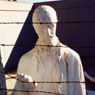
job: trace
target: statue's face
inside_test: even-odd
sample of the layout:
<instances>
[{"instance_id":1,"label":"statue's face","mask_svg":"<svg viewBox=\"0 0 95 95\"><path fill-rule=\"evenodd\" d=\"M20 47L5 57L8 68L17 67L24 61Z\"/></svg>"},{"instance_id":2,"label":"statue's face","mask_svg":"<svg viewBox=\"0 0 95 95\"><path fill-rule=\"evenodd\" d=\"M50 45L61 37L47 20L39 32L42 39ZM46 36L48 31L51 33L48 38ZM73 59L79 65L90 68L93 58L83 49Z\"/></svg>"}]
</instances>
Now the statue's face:
<instances>
[{"instance_id":1,"label":"statue's face","mask_svg":"<svg viewBox=\"0 0 95 95\"><path fill-rule=\"evenodd\" d=\"M49 24L45 24L39 25L39 29L40 31L39 32L41 33L38 33L39 38L41 38L44 42L45 43L49 45L52 45L50 44L55 43L53 42L56 35L56 24L55 23L51 23Z\"/></svg>"},{"instance_id":2,"label":"statue's face","mask_svg":"<svg viewBox=\"0 0 95 95\"><path fill-rule=\"evenodd\" d=\"M50 23L52 24L48 24L46 28L47 28L47 33L50 38L53 38L56 34L56 24L54 23Z\"/></svg>"},{"instance_id":3,"label":"statue's face","mask_svg":"<svg viewBox=\"0 0 95 95\"><path fill-rule=\"evenodd\" d=\"M40 36L43 37L41 36L48 38L54 38L52 37L56 36L56 24L55 23L51 23L49 24L45 24L39 25L39 29L41 33L39 36Z\"/></svg>"},{"instance_id":4,"label":"statue's face","mask_svg":"<svg viewBox=\"0 0 95 95\"><path fill-rule=\"evenodd\" d=\"M38 34L39 38L42 42L40 42L48 45L51 45L56 42L53 41L55 41L56 31L56 27L57 17L56 13L54 9L48 6L41 6L43 7L38 7L34 13L33 16L33 22L37 22L37 24L34 23L33 25L35 29L37 34Z\"/></svg>"}]
</instances>

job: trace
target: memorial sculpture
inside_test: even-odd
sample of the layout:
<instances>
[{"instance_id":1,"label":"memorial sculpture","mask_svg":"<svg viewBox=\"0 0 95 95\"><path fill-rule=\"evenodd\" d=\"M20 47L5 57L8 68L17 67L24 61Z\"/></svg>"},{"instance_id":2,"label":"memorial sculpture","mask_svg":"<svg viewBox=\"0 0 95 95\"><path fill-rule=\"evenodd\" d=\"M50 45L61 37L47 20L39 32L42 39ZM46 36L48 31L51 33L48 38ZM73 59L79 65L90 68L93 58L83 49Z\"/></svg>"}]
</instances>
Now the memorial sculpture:
<instances>
[{"instance_id":1,"label":"memorial sculpture","mask_svg":"<svg viewBox=\"0 0 95 95\"><path fill-rule=\"evenodd\" d=\"M1 51L0 53L0 95L7 95L6 85L5 78L5 74L4 76L5 73L4 72L3 65L1 61Z\"/></svg>"},{"instance_id":2,"label":"memorial sculpture","mask_svg":"<svg viewBox=\"0 0 95 95\"><path fill-rule=\"evenodd\" d=\"M20 59L18 66L17 75L17 79L16 84L14 89L17 90L21 90L21 92L19 91L15 91L11 94L14 95L56 95L86 95L85 85L85 81L84 76L82 64L78 53L66 46L61 43L56 35L56 26L58 21L56 12L52 7L45 5L43 5L36 8L33 13L33 25L38 37L37 43L36 43L34 48L27 53L23 55Z\"/></svg>"}]
</instances>

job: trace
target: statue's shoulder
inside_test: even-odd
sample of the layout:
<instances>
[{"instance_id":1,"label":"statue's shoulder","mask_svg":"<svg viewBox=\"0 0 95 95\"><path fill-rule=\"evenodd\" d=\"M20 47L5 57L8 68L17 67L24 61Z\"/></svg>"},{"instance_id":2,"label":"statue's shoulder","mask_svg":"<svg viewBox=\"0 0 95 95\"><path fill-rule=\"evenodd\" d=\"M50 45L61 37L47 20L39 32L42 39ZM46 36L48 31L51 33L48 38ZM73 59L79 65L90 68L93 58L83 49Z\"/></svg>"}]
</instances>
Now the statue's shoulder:
<instances>
[{"instance_id":1,"label":"statue's shoulder","mask_svg":"<svg viewBox=\"0 0 95 95\"><path fill-rule=\"evenodd\" d=\"M25 69L26 67L27 71L28 71L27 67L28 69L31 64L33 65L34 63L35 56L36 52L34 51L36 51L34 47L33 49L29 51L22 56L19 61L18 68L18 72L23 73L24 73ZM24 67L25 67L25 68L21 68Z\"/></svg>"},{"instance_id":2,"label":"statue's shoulder","mask_svg":"<svg viewBox=\"0 0 95 95\"><path fill-rule=\"evenodd\" d=\"M22 61L26 62L27 60L27 62L31 59L36 55L36 48L33 48L33 49L24 54L20 59L20 61Z\"/></svg>"},{"instance_id":3,"label":"statue's shoulder","mask_svg":"<svg viewBox=\"0 0 95 95\"><path fill-rule=\"evenodd\" d=\"M68 56L71 57L72 57L77 60L80 58L79 54L74 50L68 47L67 50L68 52Z\"/></svg>"},{"instance_id":4,"label":"statue's shoulder","mask_svg":"<svg viewBox=\"0 0 95 95\"><path fill-rule=\"evenodd\" d=\"M70 59L70 57L79 58L79 54L74 50L69 47L68 46L61 43L60 42L60 46L63 48L61 48L63 53L64 52Z\"/></svg>"}]
</instances>

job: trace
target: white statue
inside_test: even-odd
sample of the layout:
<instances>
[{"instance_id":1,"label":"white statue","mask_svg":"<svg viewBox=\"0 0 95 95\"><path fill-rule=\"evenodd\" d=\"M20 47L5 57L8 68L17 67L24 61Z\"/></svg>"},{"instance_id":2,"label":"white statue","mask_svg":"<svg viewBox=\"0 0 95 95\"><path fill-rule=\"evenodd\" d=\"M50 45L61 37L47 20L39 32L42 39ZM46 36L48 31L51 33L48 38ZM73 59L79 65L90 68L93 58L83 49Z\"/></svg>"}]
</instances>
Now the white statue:
<instances>
[{"instance_id":1,"label":"white statue","mask_svg":"<svg viewBox=\"0 0 95 95\"><path fill-rule=\"evenodd\" d=\"M85 85L84 81L85 83L84 77L83 70L80 58L78 54L74 51L68 47L62 44L58 39L56 35L56 28L57 16L55 10L49 6L43 5L35 9L34 13L33 14L33 25L35 30L39 37L37 42L34 48L27 53L22 56L19 62L17 73L17 80L15 88L17 90L25 90L26 92L13 91L13 95L54 95L61 95L59 94L66 95L86 95ZM28 89L31 92L27 92ZM29 82L30 83L25 83L25 82Z\"/></svg>"},{"instance_id":2,"label":"white statue","mask_svg":"<svg viewBox=\"0 0 95 95\"><path fill-rule=\"evenodd\" d=\"M90 75L85 71L84 70L84 74L86 78L90 80L90 81L95 83L95 77L93 77Z\"/></svg>"}]
</instances>

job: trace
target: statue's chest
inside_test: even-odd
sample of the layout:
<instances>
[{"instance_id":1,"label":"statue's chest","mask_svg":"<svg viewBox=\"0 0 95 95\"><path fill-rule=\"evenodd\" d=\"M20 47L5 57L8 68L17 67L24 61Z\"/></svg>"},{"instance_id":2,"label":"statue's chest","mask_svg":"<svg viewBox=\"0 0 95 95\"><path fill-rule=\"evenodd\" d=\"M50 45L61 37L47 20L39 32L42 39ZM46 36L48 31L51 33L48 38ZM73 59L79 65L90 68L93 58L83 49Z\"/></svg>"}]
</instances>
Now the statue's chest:
<instances>
[{"instance_id":1,"label":"statue's chest","mask_svg":"<svg viewBox=\"0 0 95 95\"><path fill-rule=\"evenodd\" d=\"M44 51L40 52L39 56L39 60L43 65L47 67L48 66L55 66L53 65L58 64L60 59L59 58L57 54L57 50L53 51L55 50L50 50L52 51Z\"/></svg>"}]
</instances>

